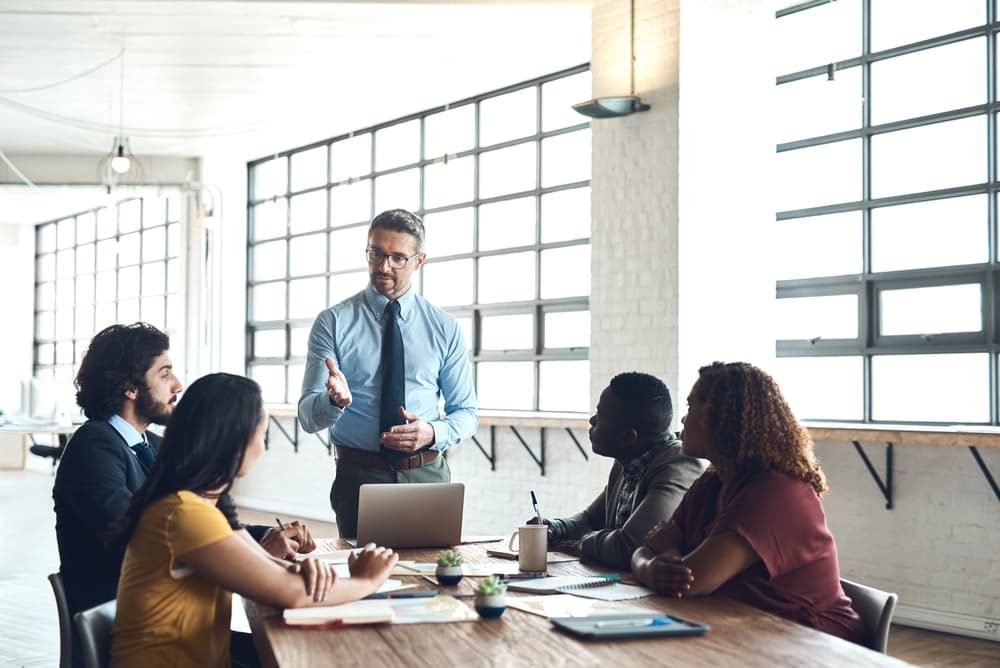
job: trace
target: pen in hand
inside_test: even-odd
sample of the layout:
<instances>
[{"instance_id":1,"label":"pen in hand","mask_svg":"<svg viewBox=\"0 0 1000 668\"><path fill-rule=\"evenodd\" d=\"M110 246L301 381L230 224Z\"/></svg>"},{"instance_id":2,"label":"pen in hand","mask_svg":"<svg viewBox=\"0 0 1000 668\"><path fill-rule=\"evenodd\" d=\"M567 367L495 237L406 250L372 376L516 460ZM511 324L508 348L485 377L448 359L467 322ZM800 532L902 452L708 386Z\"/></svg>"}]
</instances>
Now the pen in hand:
<instances>
[{"instance_id":1,"label":"pen in hand","mask_svg":"<svg viewBox=\"0 0 1000 668\"><path fill-rule=\"evenodd\" d=\"M276 522L278 527L280 531L284 531L286 527L280 519L280 518L276 517Z\"/></svg>"},{"instance_id":2,"label":"pen in hand","mask_svg":"<svg viewBox=\"0 0 1000 668\"><path fill-rule=\"evenodd\" d=\"M532 505L536 514L538 525L544 525L541 514L540 514L537 503L537 499L534 490L530 490L530 493Z\"/></svg>"}]
</instances>

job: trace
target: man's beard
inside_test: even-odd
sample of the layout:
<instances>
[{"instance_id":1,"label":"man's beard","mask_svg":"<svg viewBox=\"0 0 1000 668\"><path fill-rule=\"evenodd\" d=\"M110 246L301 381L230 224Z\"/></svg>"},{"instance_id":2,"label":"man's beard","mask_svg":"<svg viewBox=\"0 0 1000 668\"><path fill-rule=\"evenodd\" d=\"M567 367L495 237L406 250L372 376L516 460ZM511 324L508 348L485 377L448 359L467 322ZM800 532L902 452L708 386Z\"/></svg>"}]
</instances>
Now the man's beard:
<instances>
[{"instance_id":1,"label":"man's beard","mask_svg":"<svg viewBox=\"0 0 1000 668\"><path fill-rule=\"evenodd\" d=\"M136 403L135 410L138 417L142 420L154 424L165 426L169 420L172 412L172 406L167 402L156 402L150 395L147 388L140 386L136 399Z\"/></svg>"}]
</instances>

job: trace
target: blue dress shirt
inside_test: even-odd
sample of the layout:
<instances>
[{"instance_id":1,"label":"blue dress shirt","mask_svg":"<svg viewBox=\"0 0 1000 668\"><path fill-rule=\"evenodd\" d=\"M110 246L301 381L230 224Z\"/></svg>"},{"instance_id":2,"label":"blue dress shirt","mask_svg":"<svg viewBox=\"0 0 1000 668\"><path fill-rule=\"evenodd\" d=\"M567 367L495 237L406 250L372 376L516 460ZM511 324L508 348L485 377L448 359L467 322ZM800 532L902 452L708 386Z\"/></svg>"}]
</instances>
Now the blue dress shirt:
<instances>
[{"instance_id":1,"label":"blue dress shirt","mask_svg":"<svg viewBox=\"0 0 1000 668\"><path fill-rule=\"evenodd\" d=\"M145 435L139 432L129 423L125 419L114 413L107 421L122 437L130 448L137 443L146 441Z\"/></svg>"},{"instance_id":2,"label":"blue dress shirt","mask_svg":"<svg viewBox=\"0 0 1000 668\"><path fill-rule=\"evenodd\" d=\"M320 313L311 330L298 415L304 429L311 434L327 427L334 444L375 452L379 452L379 415L381 350L383 334L383 314L389 301L369 284L363 291ZM464 338L454 317L428 302L411 288L398 299L400 307L399 324L404 343L406 409L432 425L436 437L432 449L442 451L473 435L478 427L477 400ZM352 403L344 410L333 405L325 389L328 373L325 357L332 358L346 378L352 395ZM443 395L443 415L438 401Z\"/></svg>"}]
</instances>

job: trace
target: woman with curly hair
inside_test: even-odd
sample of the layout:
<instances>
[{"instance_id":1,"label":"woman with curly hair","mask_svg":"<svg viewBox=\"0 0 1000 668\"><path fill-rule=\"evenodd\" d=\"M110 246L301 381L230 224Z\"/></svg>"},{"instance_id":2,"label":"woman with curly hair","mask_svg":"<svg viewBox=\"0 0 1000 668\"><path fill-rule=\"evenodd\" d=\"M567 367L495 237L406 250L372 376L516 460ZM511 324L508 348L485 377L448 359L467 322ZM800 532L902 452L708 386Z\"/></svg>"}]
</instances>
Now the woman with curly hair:
<instances>
[{"instance_id":1,"label":"woman with curly hair","mask_svg":"<svg viewBox=\"0 0 1000 668\"><path fill-rule=\"evenodd\" d=\"M720 594L863 645L869 642L861 621L841 587L836 547L819 498L827 489L825 478L814 454L811 438L792 413L773 378L750 363L716 363L699 369L699 378L690 392L682 436L684 454L709 460L713 465L694 483L671 518L653 530L632 557L632 569L637 578L660 593L679 597Z\"/></svg>"}]
</instances>

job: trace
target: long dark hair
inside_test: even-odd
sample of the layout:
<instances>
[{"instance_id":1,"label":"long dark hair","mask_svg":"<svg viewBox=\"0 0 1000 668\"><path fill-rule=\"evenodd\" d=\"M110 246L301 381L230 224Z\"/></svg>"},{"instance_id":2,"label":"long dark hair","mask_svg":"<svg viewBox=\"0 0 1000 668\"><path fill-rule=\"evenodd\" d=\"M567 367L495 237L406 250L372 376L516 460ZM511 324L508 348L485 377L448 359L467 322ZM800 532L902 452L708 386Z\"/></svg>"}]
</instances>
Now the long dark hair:
<instances>
[{"instance_id":1,"label":"long dark hair","mask_svg":"<svg viewBox=\"0 0 1000 668\"><path fill-rule=\"evenodd\" d=\"M217 497L229 490L242 464L246 447L265 416L260 386L253 379L225 373L214 373L198 379L187 389L172 414L153 468L132 501L116 532L123 543L130 539L144 510L154 502L176 491L187 490L207 496ZM221 508L234 530L240 527L232 508Z\"/></svg>"},{"instance_id":2,"label":"long dark hair","mask_svg":"<svg viewBox=\"0 0 1000 668\"><path fill-rule=\"evenodd\" d=\"M81 362L75 381L77 403L89 419L106 420L119 411L124 400L124 394L129 388L145 388L145 375L152 365L155 358L169 349L169 337L154 326L141 322L128 325L115 324L104 329L93 337Z\"/></svg>"}]
</instances>

